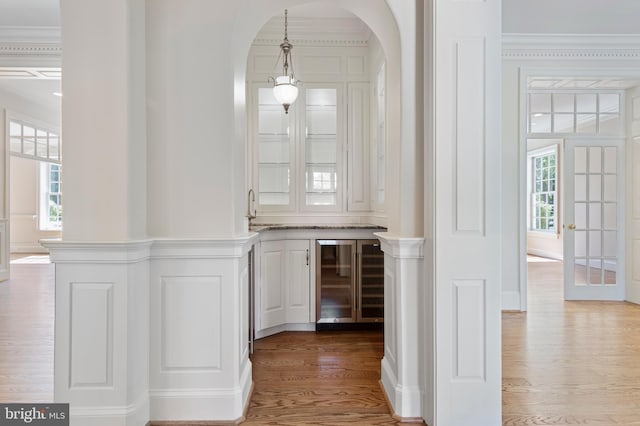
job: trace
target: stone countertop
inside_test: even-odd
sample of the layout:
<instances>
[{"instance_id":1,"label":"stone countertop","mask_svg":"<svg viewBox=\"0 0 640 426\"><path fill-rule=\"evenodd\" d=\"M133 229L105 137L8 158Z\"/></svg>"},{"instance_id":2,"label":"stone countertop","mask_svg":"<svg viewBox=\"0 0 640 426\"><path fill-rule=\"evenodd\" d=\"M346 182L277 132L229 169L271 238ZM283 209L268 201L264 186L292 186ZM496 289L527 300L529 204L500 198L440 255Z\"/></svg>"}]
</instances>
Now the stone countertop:
<instances>
[{"instance_id":1,"label":"stone countertop","mask_svg":"<svg viewBox=\"0 0 640 426\"><path fill-rule=\"evenodd\" d=\"M369 229L374 230L385 231L388 229L381 226L369 224L292 224L254 224L249 226L250 231L258 232L272 230L332 230L342 229L346 230Z\"/></svg>"}]
</instances>

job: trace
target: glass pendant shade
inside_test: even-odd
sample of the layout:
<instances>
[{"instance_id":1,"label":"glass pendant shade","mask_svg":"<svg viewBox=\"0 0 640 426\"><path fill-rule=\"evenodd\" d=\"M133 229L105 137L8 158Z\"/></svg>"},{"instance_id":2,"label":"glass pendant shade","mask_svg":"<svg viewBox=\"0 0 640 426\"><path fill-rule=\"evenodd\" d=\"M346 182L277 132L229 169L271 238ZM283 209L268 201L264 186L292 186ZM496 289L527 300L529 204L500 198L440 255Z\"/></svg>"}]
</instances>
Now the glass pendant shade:
<instances>
[{"instance_id":1,"label":"glass pendant shade","mask_svg":"<svg viewBox=\"0 0 640 426\"><path fill-rule=\"evenodd\" d=\"M295 79L290 76L280 76L275 79L275 84L273 90L275 99L280 103L287 106L291 105L297 99L299 90L295 83L296 83Z\"/></svg>"}]
</instances>

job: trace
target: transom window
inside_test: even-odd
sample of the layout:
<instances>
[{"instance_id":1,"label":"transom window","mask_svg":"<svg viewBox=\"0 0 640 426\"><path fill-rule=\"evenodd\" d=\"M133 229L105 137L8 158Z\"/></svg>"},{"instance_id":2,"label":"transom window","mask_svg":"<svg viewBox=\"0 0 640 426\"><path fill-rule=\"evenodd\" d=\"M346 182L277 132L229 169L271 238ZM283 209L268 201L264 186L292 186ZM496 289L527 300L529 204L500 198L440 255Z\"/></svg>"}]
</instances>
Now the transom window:
<instances>
[{"instance_id":1,"label":"transom window","mask_svg":"<svg viewBox=\"0 0 640 426\"><path fill-rule=\"evenodd\" d=\"M621 102L622 97L621 93L601 92L531 92L528 97L528 132L535 134L547 134L551 133L560 134L611 135L619 135L623 133L623 124Z\"/></svg>"},{"instance_id":2,"label":"transom window","mask_svg":"<svg viewBox=\"0 0 640 426\"><path fill-rule=\"evenodd\" d=\"M49 131L38 127L25 121L11 119L9 123L10 150L11 154L25 157L54 162L60 162L60 137L58 133Z\"/></svg>"}]
</instances>

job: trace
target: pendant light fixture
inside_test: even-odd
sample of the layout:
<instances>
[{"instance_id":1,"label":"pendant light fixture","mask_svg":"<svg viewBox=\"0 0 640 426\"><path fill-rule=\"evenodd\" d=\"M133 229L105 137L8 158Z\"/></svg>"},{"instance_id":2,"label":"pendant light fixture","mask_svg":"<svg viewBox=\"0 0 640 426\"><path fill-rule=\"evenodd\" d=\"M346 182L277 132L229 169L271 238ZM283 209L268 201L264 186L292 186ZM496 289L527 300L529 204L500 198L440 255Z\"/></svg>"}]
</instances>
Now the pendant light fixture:
<instances>
[{"instance_id":1,"label":"pendant light fixture","mask_svg":"<svg viewBox=\"0 0 640 426\"><path fill-rule=\"evenodd\" d=\"M297 98L299 90L297 86L298 82L295 77L293 69L293 63L291 53L293 46L289 41L287 31L288 23L287 16L288 12L285 8L285 29L283 42L280 45L280 53L276 62L276 67L282 56L282 71L280 75L276 77L270 77L270 81L274 84L273 90L275 99L283 105L284 109L287 114L290 106Z\"/></svg>"}]
</instances>

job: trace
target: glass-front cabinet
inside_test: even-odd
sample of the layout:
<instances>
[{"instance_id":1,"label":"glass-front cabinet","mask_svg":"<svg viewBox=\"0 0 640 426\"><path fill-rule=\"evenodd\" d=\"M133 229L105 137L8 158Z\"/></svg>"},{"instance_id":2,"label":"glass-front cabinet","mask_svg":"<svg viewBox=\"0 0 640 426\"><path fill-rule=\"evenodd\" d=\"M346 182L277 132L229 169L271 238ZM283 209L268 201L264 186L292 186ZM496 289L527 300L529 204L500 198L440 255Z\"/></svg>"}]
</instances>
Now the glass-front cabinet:
<instances>
[{"instance_id":1,"label":"glass-front cabinet","mask_svg":"<svg viewBox=\"0 0 640 426\"><path fill-rule=\"evenodd\" d=\"M384 256L378 240L318 240L316 247L316 282L317 300L316 314L318 323L367 322L382 322L384 318Z\"/></svg>"},{"instance_id":2,"label":"glass-front cabinet","mask_svg":"<svg viewBox=\"0 0 640 426\"><path fill-rule=\"evenodd\" d=\"M252 92L254 109L252 116L253 148L253 188L257 195L256 206L259 212L342 212L346 193L346 148L344 122L345 109L342 85L327 83L307 83L300 90L300 95L287 114L273 96L272 87L264 85L255 85Z\"/></svg>"}]
</instances>

